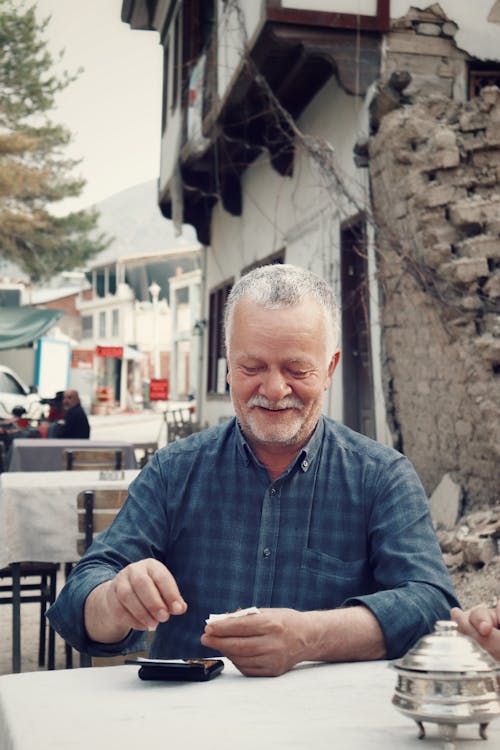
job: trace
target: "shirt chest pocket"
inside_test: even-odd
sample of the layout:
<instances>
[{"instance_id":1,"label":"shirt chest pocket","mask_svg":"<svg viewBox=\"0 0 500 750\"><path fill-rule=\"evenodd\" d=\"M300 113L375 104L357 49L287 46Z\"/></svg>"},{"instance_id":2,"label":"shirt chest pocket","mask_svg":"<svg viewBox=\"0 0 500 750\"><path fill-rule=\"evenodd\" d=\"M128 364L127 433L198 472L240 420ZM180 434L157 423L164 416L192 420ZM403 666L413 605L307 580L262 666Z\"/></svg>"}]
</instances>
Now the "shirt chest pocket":
<instances>
[{"instance_id":1,"label":"shirt chest pocket","mask_svg":"<svg viewBox=\"0 0 500 750\"><path fill-rule=\"evenodd\" d=\"M333 608L341 605L345 599L368 592L370 588L371 578L367 559L344 560L307 548L303 550L299 576L299 582L297 594L296 608L301 610Z\"/></svg>"}]
</instances>

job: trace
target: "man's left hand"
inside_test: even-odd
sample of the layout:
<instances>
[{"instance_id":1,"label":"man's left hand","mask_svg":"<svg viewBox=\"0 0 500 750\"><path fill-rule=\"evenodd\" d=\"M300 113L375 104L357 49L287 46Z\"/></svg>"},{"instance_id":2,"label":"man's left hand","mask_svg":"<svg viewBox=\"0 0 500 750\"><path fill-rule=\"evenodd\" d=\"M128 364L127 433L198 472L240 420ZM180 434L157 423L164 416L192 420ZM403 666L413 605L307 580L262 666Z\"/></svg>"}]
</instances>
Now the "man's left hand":
<instances>
[{"instance_id":1,"label":"man's left hand","mask_svg":"<svg viewBox=\"0 0 500 750\"><path fill-rule=\"evenodd\" d=\"M246 676L278 676L288 671L297 663L306 659L305 652L313 631L310 613L287 609L272 608L274 609L261 609L259 613L237 618L229 618L206 625L201 641L202 645L218 651L231 660L238 669Z\"/></svg>"}]
</instances>

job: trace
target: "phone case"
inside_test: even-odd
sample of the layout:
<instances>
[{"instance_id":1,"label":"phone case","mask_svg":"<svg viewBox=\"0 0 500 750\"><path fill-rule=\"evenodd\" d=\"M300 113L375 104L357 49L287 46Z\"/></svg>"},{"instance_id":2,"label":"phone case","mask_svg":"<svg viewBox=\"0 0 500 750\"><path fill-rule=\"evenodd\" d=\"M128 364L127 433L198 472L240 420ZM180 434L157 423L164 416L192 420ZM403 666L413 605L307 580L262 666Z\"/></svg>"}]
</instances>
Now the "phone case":
<instances>
[{"instance_id":1,"label":"phone case","mask_svg":"<svg viewBox=\"0 0 500 750\"><path fill-rule=\"evenodd\" d=\"M143 680L172 681L208 681L220 674L224 667L224 661L217 659L168 660L156 659L145 659L142 658L134 660L126 660L125 664L132 664L140 666L138 676Z\"/></svg>"}]
</instances>

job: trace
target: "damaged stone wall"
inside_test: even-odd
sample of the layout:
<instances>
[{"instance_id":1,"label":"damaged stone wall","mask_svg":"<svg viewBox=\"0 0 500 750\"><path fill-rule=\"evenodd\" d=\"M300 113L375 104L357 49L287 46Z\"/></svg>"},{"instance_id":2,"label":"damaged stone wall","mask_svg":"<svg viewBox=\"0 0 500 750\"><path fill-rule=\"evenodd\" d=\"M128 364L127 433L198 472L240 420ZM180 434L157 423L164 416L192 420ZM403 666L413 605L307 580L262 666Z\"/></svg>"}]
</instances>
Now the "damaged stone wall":
<instances>
[{"instance_id":1,"label":"damaged stone wall","mask_svg":"<svg viewBox=\"0 0 500 750\"><path fill-rule=\"evenodd\" d=\"M464 488L465 509L485 507L500 501L499 479L500 449L500 89L485 87L477 98L467 102L456 96L465 91L465 54L457 49L452 39L454 25L434 6L423 13L413 11L388 35L385 77L398 70L410 71L412 82L398 108L382 113L368 145L370 176L383 300L382 317L386 395L397 446L412 460L430 495L445 472Z\"/></svg>"}]
</instances>

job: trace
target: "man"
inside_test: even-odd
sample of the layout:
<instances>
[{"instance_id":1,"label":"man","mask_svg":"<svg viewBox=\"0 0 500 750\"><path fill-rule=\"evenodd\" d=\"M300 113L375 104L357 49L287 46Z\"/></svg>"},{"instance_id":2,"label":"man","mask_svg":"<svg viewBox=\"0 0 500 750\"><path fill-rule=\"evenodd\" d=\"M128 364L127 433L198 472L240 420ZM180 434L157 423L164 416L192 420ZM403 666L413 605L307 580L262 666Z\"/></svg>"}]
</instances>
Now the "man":
<instances>
[{"instance_id":1,"label":"man","mask_svg":"<svg viewBox=\"0 0 500 750\"><path fill-rule=\"evenodd\" d=\"M62 438L81 438L85 439L90 437L90 427L87 416L81 405L78 391L71 389L63 391L62 403L64 416L62 420L55 423L53 429L49 433L49 437Z\"/></svg>"},{"instance_id":2,"label":"man","mask_svg":"<svg viewBox=\"0 0 500 750\"><path fill-rule=\"evenodd\" d=\"M483 604L478 605L465 613L460 608L453 608L451 611L451 619L457 623L460 632L473 638L478 644L492 655L496 660L500 662L500 600L495 606L490 608Z\"/></svg>"},{"instance_id":3,"label":"man","mask_svg":"<svg viewBox=\"0 0 500 750\"><path fill-rule=\"evenodd\" d=\"M157 629L150 653L154 657L200 657L222 653L246 675L279 675L305 660L337 661L393 658L402 654L457 603L430 520L427 499L413 468L403 456L321 415L322 401L339 359L337 306L329 285L312 273L290 265L271 265L254 270L235 283L226 307L226 340L228 376L236 418L172 444L157 452L130 487L128 499L118 518L79 563L49 615L52 624L75 648L99 655L138 650L141 630ZM210 613L222 613L254 605L260 613L204 624Z\"/></svg>"}]
</instances>

